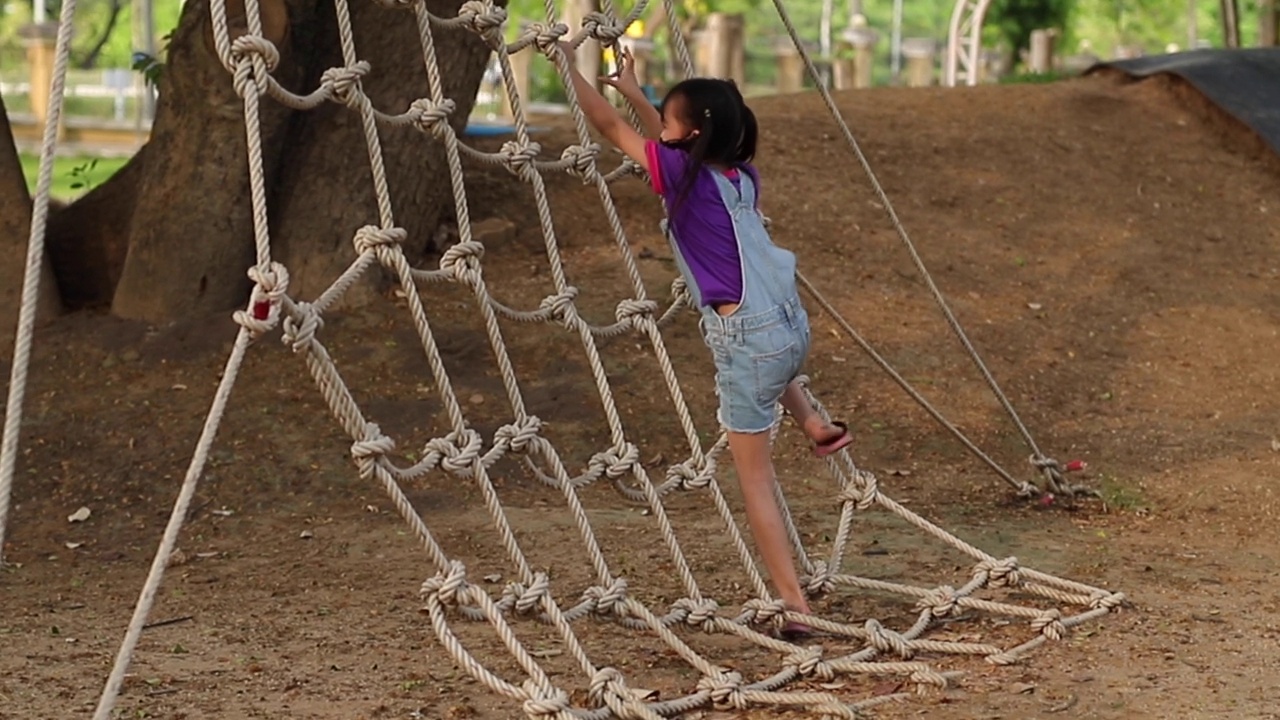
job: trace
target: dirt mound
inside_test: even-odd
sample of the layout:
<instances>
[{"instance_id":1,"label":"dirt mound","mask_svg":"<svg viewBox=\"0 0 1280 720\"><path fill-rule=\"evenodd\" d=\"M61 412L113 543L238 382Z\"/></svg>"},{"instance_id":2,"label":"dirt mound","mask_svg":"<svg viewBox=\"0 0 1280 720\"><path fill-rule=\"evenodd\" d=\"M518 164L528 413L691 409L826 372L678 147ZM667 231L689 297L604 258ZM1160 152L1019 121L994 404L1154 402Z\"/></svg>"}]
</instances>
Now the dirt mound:
<instances>
[{"instance_id":1,"label":"dirt mound","mask_svg":"<svg viewBox=\"0 0 1280 720\"><path fill-rule=\"evenodd\" d=\"M814 390L856 429L858 462L877 473L892 495L979 546L1061 575L1126 590L1142 611L1105 620L1038 651L1024 667L1001 669L966 660L964 689L884 711L886 717L1030 717L1068 707L1067 716L1106 718L1260 716L1273 710L1261 672L1271 651L1255 638L1280 600L1266 582L1276 562L1277 435L1280 325L1280 176L1164 84L1091 79L1050 85L852 92L838 97L895 208L963 325L1048 454L1088 460L1112 512L1047 513L1004 503L1006 489L946 436L815 310ZM187 618L146 634L121 704L127 713L172 717L509 717L519 709L480 688L452 666L417 612L416 587L432 572L377 488L359 480L344 451L351 443L328 416L300 361L265 342L250 354L182 544L187 560L170 573L155 619ZM221 368L228 339L202 326L156 334L79 314L45 331L39 339L7 557L23 565L6 573L6 653L0 655L0 696L18 717L46 717L93 702L128 616ZM780 242L798 252L802 270L902 372L1007 468L1028 478L1027 451L946 328L883 210L816 96L756 100L762 131L763 202ZM441 432L440 410L421 349L401 303L334 315L320 333L361 405L406 452ZM531 411L552 422L548 431L574 469L609 444L578 340L553 326L503 325ZM557 239L585 316L605 323L630 291L595 190L566 175L550 179ZM484 256L486 279L501 302L530 309L552 290L531 191L500 169L471 169L472 215L510 218L519 231ZM423 291L445 361L476 428L487 435L511 416L474 302L460 287L432 286ZM572 600L593 578L557 494L511 466L500 475L500 498L534 567L551 569L559 600ZM628 431L656 468L681 456L681 437L647 349L629 336L604 344L605 361ZM436 475L407 490L440 542L478 577L511 574L479 489ZM680 593L650 518L602 487L586 496L607 554L638 597L658 608ZM889 580L963 583L966 565L872 515L858 520L852 571ZM632 686L660 688L667 697L689 690L697 679L644 635L584 623L581 633L594 660L623 667ZM671 508L707 595L740 601L746 591L703 494L673 496ZM650 295L661 298L674 273L651 193L634 181L616 187L622 218ZM807 539L822 549L834 524L832 490L792 434L783 433L781 475ZM701 429L712 428L709 363L691 322L681 321L665 334ZM900 624L908 610L878 597L842 594L821 600L818 611L857 621L871 615ZM484 627L458 624L470 649L518 683L519 674ZM579 673L555 641L522 624L547 666L569 685ZM710 654L748 674L777 660L711 639ZM575 141L561 120L539 118L547 155ZM998 636L1008 628L968 620L950 626L952 639ZM886 688L855 677L831 691L859 700ZM66 521L81 504L94 510L85 524ZM126 349L110 336L125 329L140 340Z\"/></svg>"}]
</instances>

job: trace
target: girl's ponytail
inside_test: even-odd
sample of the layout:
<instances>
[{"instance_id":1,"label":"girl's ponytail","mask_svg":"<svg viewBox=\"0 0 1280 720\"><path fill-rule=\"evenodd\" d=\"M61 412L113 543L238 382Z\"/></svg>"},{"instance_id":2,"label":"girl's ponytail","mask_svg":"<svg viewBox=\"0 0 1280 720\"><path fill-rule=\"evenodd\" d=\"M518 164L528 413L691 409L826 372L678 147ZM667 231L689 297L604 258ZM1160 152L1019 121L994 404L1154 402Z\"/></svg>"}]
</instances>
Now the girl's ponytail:
<instances>
[{"instance_id":1,"label":"girl's ponytail","mask_svg":"<svg viewBox=\"0 0 1280 720\"><path fill-rule=\"evenodd\" d=\"M752 162L756 153L758 138L758 127L756 118L752 110L743 102L741 107L743 130L735 160L741 164L748 164Z\"/></svg>"}]
</instances>

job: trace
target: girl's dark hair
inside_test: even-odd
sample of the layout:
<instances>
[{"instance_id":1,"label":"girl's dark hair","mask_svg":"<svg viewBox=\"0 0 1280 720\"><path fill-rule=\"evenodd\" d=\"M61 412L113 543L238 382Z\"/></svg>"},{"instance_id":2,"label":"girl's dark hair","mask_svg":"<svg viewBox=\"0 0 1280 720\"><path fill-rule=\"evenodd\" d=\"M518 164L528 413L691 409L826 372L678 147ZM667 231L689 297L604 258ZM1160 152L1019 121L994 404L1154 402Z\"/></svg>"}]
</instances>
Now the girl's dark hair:
<instances>
[{"instance_id":1,"label":"girl's dark hair","mask_svg":"<svg viewBox=\"0 0 1280 720\"><path fill-rule=\"evenodd\" d=\"M684 101L676 106L681 112L684 123L698 130L698 135L691 139L672 144L688 153L690 159L684 176L679 182L677 198L673 212L682 204L702 169L708 165L719 167L741 167L753 161L757 149L758 129L756 118L733 81L713 78L691 78L678 83L669 90L663 101L661 110L665 115L673 98L680 98Z\"/></svg>"}]
</instances>

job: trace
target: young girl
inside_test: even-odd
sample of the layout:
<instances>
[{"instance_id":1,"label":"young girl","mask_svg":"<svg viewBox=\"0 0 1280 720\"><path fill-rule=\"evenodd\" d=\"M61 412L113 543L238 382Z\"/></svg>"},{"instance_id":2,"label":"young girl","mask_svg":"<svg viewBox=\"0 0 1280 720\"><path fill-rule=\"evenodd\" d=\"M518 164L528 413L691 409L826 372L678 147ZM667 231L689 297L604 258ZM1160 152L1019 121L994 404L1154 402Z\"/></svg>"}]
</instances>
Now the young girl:
<instances>
[{"instance_id":1,"label":"young girl","mask_svg":"<svg viewBox=\"0 0 1280 720\"><path fill-rule=\"evenodd\" d=\"M662 196L668 210L668 231L676 262L700 311L702 333L714 359L720 423L725 427L751 530L773 583L789 610L807 614L811 611L799 584L786 531L774 493L775 481L769 433L779 401L810 438L819 457L831 454L852 442L844 423L827 423L812 409L796 379L810 348L810 327L795 284L795 255L772 244L759 211L760 178L752 165L757 139L756 119L733 82L706 78L687 79L670 89L658 111L650 104L636 79L629 56L623 54L616 74L600 80L616 88L638 112L645 134L640 136L599 92L571 67L570 73L578 100L594 129L648 171L654 191ZM789 622L782 632L789 637L803 636L810 628Z\"/></svg>"}]
</instances>

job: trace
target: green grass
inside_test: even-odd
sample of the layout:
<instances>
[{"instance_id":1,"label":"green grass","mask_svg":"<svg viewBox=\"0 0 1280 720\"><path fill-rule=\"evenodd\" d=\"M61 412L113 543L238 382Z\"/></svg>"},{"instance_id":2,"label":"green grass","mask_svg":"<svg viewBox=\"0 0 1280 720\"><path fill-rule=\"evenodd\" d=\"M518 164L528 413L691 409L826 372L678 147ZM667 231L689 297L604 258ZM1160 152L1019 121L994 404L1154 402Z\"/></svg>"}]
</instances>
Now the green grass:
<instances>
[{"instance_id":1,"label":"green grass","mask_svg":"<svg viewBox=\"0 0 1280 720\"><path fill-rule=\"evenodd\" d=\"M54 161L51 192L53 198L66 202L73 200L92 188L105 182L127 162L127 158L97 158L86 156L57 156ZM28 153L20 153L20 160L30 193L34 193L40 160L39 155Z\"/></svg>"}]
</instances>

